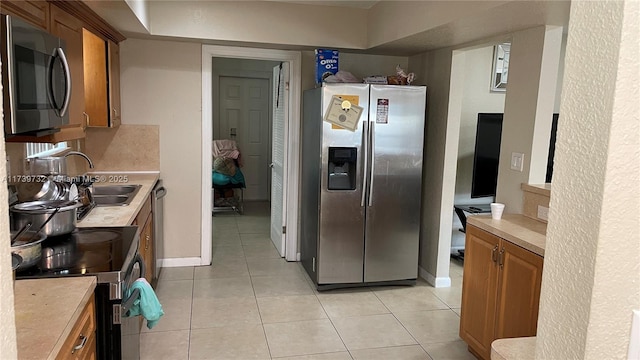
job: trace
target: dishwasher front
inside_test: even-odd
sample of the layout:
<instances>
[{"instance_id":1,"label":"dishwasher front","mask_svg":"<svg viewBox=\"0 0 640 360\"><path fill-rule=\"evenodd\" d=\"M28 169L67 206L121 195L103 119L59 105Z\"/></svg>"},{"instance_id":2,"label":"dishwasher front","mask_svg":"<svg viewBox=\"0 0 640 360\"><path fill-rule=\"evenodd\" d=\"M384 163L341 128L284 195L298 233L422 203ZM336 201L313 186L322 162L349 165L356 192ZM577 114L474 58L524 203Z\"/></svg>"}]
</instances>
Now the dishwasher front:
<instances>
[{"instance_id":1,"label":"dishwasher front","mask_svg":"<svg viewBox=\"0 0 640 360\"><path fill-rule=\"evenodd\" d=\"M163 260L164 258L164 230L163 226L164 198L167 193L166 189L163 185L162 179L159 179L156 183L152 192L152 207L153 221L154 259L156 264L155 269L154 279L156 282L159 278Z\"/></svg>"}]
</instances>

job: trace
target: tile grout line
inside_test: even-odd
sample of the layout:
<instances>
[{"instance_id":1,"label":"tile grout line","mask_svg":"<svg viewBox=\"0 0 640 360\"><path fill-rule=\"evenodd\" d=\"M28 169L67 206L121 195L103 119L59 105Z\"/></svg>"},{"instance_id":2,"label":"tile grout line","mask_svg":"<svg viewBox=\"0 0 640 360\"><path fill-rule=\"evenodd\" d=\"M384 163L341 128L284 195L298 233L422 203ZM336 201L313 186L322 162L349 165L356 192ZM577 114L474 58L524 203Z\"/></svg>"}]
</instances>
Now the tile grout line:
<instances>
[{"instance_id":1,"label":"tile grout line","mask_svg":"<svg viewBox=\"0 0 640 360\"><path fill-rule=\"evenodd\" d=\"M312 291L315 290L313 294L320 305L327 318L334 329L334 330L338 336L349 356L353 359L353 357L350 350L347 346L344 340L340 334L333 321L326 310L319 297L318 298L318 293L317 286L314 290L312 286Z\"/></svg>"},{"instance_id":2,"label":"tile grout line","mask_svg":"<svg viewBox=\"0 0 640 360\"><path fill-rule=\"evenodd\" d=\"M187 350L187 359L190 359L191 346L192 330L192 325L193 313L194 303L195 281L195 265L192 270L192 285L191 304L191 308L189 320L189 326L188 345L189 343Z\"/></svg>"}]
</instances>

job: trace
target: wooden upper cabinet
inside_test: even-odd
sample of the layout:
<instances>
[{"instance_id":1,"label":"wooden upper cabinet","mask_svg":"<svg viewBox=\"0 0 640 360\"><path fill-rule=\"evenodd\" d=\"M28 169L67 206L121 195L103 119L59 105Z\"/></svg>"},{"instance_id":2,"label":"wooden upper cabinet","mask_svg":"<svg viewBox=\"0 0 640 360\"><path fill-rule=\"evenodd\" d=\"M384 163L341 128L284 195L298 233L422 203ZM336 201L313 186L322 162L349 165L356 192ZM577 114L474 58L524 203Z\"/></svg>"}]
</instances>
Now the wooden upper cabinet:
<instances>
[{"instance_id":1,"label":"wooden upper cabinet","mask_svg":"<svg viewBox=\"0 0 640 360\"><path fill-rule=\"evenodd\" d=\"M83 29L84 52L84 87L85 109L87 116L87 126L96 127L118 127L121 121L120 112L120 73L119 46L111 40L107 40L87 29Z\"/></svg>"},{"instance_id":2,"label":"wooden upper cabinet","mask_svg":"<svg viewBox=\"0 0 640 360\"><path fill-rule=\"evenodd\" d=\"M107 44L105 40L87 29L83 29L83 52L84 74L84 86L85 112L87 115L87 126L107 127L109 123L108 88L107 57Z\"/></svg>"},{"instance_id":3,"label":"wooden upper cabinet","mask_svg":"<svg viewBox=\"0 0 640 360\"><path fill-rule=\"evenodd\" d=\"M121 123L121 109L120 86L120 58L119 45L108 39L108 59L109 93L109 102L110 110L109 114L111 127L118 127Z\"/></svg>"},{"instance_id":4,"label":"wooden upper cabinet","mask_svg":"<svg viewBox=\"0 0 640 360\"><path fill-rule=\"evenodd\" d=\"M48 30L49 24L49 3L45 1L17 0L1 0L0 5L1 13L10 15L17 16L35 26L44 30Z\"/></svg>"},{"instance_id":5,"label":"wooden upper cabinet","mask_svg":"<svg viewBox=\"0 0 640 360\"><path fill-rule=\"evenodd\" d=\"M85 109L84 84L83 47L83 22L75 17L69 14L56 6L51 6L50 11L51 17L50 32L59 37L65 41L66 47L66 54L70 69L72 82L72 87L71 100L69 110L69 124L62 127L61 131L52 135L54 140L63 141L74 139L83 138L85 135L86 122L84 113Z\"/></svg>"},{"instance_id":6,"label":"wooden upper cabinet","mask_svg":"<svg viewBox=\"0 0 640 360\"><path fill-rule=\"evenodd\" d=\"M71 72L72 82L72 89L69 124L62 127L60 132L39 137L29 136L15 136L5 140L9 142L35 142L54 143L70 140L84 138L86 126L115 127L121 123L120 100L120 68L118 43L126 38L80 0L53 0L43 1L21 0L0 0L0 12L20 18L63 39L65 43L65 51Z\"/></svg>"}]
</instances>

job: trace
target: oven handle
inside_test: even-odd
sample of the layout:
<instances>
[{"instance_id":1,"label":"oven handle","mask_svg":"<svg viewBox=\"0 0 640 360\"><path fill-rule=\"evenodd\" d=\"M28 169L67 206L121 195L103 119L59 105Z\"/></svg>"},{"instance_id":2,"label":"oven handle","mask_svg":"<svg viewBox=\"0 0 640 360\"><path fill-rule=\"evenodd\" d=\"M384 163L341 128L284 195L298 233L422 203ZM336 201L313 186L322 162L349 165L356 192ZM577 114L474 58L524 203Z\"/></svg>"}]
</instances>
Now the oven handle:
<instances>
[{"instance_id":1,"label":"oven handle","mask_svg":"<svg viewBox=\"0 0 640 360\"><path fill-rule=\"evenodd\" d=\"M139 298L140 293L140 289L134 289L130 296L122 303L121 308L121 312L124 316L128 311L132 307L135 300ZM131 275L133 271L133 268L137 262L140 268L140 277L144 277L146 267L144 263L143 259L140 254L136 254L134 260L127 271L127 275Z\"/></svg>"},{"instance_id":2,"label":"oven handle","mask_svg":"<svg viewBox=\"0 0 640 360\"><path fill-rule=\"evenodd\" d=\"M126 314L133 306L134 301L138 299L140 294L140 290L139 289L135 289L126 301L122 303L121 308L122 315L126 315Z\"/></svg>"},{"instance_id":3,"label":"oven handle","mask_svg":"<svg viewBox=\"0 0 640 360\"><path fill-rule=\"evenodd\" d=\"M133 262L130 265L125 274L126 279L127 278L132 275L133 269L133 268L137 262L138 263L140 268L140 277L144 277L144 276L146 272L146 266L143 259L139 253L137 253L134 258Z\"/></svg>"}]
</instances>

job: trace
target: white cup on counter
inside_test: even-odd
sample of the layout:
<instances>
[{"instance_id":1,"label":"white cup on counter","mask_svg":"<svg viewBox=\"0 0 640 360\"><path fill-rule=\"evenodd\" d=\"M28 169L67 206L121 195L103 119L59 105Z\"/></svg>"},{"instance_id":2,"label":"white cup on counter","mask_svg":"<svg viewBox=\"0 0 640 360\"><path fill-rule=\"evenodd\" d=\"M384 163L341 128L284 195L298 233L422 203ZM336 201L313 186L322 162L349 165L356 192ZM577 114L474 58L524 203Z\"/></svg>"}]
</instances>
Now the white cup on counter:
<instances>
[{"instance_id":1,"label":"white cup on counter","mask_svg":"<svg viewBox=\"0 0 640 360\"><path fill-rule=\"evenodd\" d=\"M492 219L496 220L500 220L502 216L505 206L504 204L500 203L491 203L490 205L491 209L491 213Z\"/></svg>"}]
</instances>

